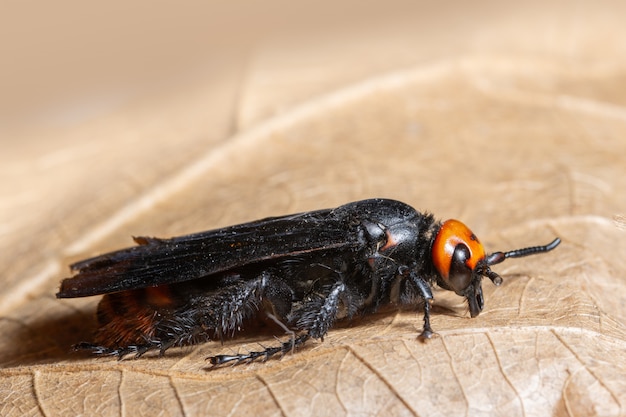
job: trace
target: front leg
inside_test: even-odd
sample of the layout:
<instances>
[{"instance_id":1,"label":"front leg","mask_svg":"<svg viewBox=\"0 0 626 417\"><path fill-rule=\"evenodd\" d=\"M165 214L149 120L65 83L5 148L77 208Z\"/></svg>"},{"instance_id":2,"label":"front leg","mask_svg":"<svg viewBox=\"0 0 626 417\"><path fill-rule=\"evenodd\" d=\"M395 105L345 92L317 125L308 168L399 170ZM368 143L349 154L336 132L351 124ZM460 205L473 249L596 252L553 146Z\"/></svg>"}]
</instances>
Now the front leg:
<instances>
[{"instance_id":1,"label":"front leg","mask_svg":"<svg viewBox=\"0 0 626 417\"><path fill-rule=\"evenodd\" d=\"M399 269L399 273L413 285L422 299L424 300L424 323L422 331L418 337L419 339L423 341L432 337L434 333L430 324L430 315L431 303L433 299L433 296L431 288L428 282L422 278L413 270L406 266Z\"/></svg>"}]
</instances>

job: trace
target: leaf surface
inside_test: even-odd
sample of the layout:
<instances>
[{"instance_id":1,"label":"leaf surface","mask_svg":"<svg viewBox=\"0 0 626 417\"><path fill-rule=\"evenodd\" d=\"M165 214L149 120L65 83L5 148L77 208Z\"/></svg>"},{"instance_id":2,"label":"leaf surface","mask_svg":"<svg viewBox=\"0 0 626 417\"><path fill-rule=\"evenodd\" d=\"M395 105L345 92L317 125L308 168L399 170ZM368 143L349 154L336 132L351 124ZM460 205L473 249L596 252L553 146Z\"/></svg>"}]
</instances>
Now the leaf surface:
<instances>
[{"instance_id":1,"label":"leaf surface","mask_svg":"<svg viewBox=\"0 0 626 417\"><path fill-rule=\"evenodd\" d=\"M626 95L623 22L596 6L520 6L518 18L484 1L477 12L458 11L450 16L476 16L477 21L442 34L451 17L434 9L417 18L439 49L429 49L411 19L397 15L396 30L379 34L355 28L356 37L339 31L333 41L312 37L304 50L278 39L261 45L251 59L230 62L233 68L197 81L175 97L163 96L146 107L128 107L72 128L47 132L47 142L32 137L7 145L11 153L0 156L2 207L0 329L0 416L114 415L440 416L626 415L626 196ZM550 254L508 261L494 268L505 280L500 288L484 282L486 307L480 316L472 320L458 296L437 290L432 324L438 336L424 344L415 340L422 323L420 312L383 311L330 331L324 342L309 342L301 351L277 360L209 371L205 357L277 343L271 334L252 331L234 340L169 350L163 358L148 354L137 360L100 359L68 352L72 344L90 338L98 298L56 300L53 295L70 262L129 245L131 235L173 236L270 216L334 206L368 197L392 197L445 218L461 218L481 239L489 252L547 243L556 235L564 242ZM311 71L311 62L328 62ZM442 24L428 27L429 16ZM567 25L560 19L567 8Z\"/></svg>"}]
</instances>

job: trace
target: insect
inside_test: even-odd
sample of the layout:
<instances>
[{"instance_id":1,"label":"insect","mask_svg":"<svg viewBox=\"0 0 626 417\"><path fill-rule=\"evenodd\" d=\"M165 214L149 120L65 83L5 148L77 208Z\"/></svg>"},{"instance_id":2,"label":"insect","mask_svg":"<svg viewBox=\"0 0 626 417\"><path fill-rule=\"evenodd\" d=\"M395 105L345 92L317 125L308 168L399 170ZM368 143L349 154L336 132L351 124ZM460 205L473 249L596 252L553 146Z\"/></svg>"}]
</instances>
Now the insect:
<instances>
[{"instance_id":1,"label":"insect","mask_svg":"<svg viewBox=\"0 0 626 417\"><path fill-rule=\"evenodd\" d=\"M484 306L481 278L486 277L499 286L503 279L490 267L505 260L550 251L560 244L558 237L549 244L487 255L478 238L461 221L449 220L442 223L402 202L385 199L370 199L346 204L340 207L265 219L205 232L167 239L135 237L136 246L112 252L75 263L70 267L78 274L62 281L57 298L83 297L104 294L97 311L98 326L93 343L80 342L75 348L121 358L129 354L139 355L155 349L162 354L170 347L223 339L241 331L247 320L260 317L270 319L291 334L290 340L262 350L238 354L211 356L212 365L247 362L289 352L311 339L322 339L337 321L373 312L383 305L423 305L424 323L419 337L426 340L433 335L430 320L433 285L452 291L467 300L471 317L478 317Z\"/></svg>"}]
</instances>

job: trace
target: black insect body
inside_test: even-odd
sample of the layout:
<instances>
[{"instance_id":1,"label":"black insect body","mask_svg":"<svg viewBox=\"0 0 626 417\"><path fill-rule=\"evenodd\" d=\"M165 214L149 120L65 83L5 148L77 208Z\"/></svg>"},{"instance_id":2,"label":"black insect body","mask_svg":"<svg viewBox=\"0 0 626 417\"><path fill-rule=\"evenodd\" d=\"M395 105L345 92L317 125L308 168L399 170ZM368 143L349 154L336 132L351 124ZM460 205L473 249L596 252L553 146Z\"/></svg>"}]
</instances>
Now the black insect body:
<instances>
[{"instance_id":1,"label":"black insect body","mask_svg":"<svg viewBox=\"0 0 626 417\"><path fill-rule=\"evenodd\" d=\"M430 338L433 333L430 325L431 287L436 284L467 299L471 316L475 317L482 311L484 304L481 282L484 275L498 286L503 279L489 268L509 257L519 257L552 250L561 242L558 238L548 245L486 255L483 247L474 234L461 222L452 219L441 223L401 202L383 199L373 199L350 203L336 208L260 220L206 232L168 239L144 237L133 238L140 245L77 262L70 267L79 273L62 281L58 299L105 294L98 307L98 328L93 343L80 343L77 348L109 355L141 354L154 348L162 353L170 347L229 337L241 330L245 320L257 317L268 317L293 335L289 341L261 351L211 357L211 362L216 365L232 361L241 362L288 352L311 338L321 340L336 321L374 311L382 305L422 303L424 310L424 323L420 338Z\"/></svg>"}]
</instances>

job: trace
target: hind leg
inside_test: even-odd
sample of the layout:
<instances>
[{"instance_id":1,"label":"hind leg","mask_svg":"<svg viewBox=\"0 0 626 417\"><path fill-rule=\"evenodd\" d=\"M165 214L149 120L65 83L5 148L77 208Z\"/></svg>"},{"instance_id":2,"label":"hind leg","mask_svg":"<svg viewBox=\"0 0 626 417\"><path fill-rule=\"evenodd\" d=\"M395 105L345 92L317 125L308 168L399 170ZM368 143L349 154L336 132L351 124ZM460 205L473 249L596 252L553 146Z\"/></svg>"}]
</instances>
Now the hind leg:
<instances>
[{"instance_id":1,"label":"hind leg","mask_svg":"<svg viewBox=\"0 0 626 417\"><path fill-rule=\"evenodd\" d=\"M230 362L237 364L244 362L252 362L260 358L266 360L277 354L284 354L293 350L303 344L310 338L323 339L327 332L332 326L337 317L342 303L349 308L350 303L347 288L344 283L339 282L332 286L324 298L315 299L303 304L293 315L297 318L295 328L307 331L298 335L282 322L277 323L293 336L289 340L278 346L268 347L261 351L254 351L243 354L219 355L208 358L215 367Z\"/></svg>"},{"instance_id":2,"label":"hind leg","mask_svg":"<svg viewBox=\"0 0 626 417\"><path fill-rule=\"evenodd\" d=\"M97 333L95 343L80 343L74 347L78 350L88 350L101 355L111 355L121 357L131 354L139 356L150 350L159 350L162 355L169 347L196 343L232 335L240 330L244 320L258 314L260 309L265 309L267 299L271 305L274 298L276 302L276 308L281 313L290 308L291 295L284 294L284 285L269 272L265 271L252 280L242 280L210 294L196 294L177 304L175 308L165 302L160 305L146 303L145 290L107 295L103 300L99 308L99 317L101 325ZM179 291L178 297L185 292Z\"/></svg>"}]
</instances>

